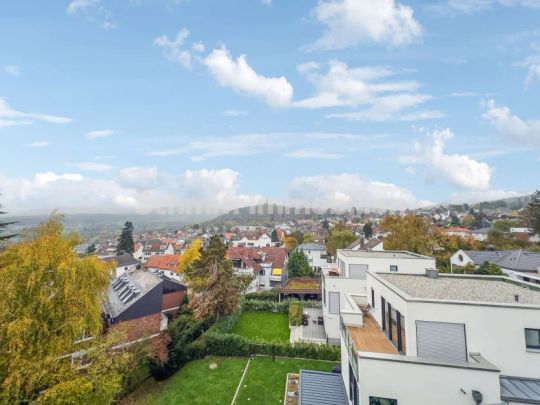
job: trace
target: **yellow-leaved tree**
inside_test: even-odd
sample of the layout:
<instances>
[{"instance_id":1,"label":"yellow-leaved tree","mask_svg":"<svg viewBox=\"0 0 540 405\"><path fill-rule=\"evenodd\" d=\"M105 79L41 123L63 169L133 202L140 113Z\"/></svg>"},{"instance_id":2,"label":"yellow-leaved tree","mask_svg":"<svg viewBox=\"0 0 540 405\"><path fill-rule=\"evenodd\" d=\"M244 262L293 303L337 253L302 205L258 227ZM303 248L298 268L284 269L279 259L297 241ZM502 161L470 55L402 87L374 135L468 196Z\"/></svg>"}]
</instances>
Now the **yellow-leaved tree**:
<instances>
[{"instance_id":1,"label":"yellow-leaved tree","mask_svg":"<svg viewBox=\"0 0 540 405\"><path fill-rule=\"evenodd\" d=\"M185 271L195 260L199 259L201 255L202 241L199 239L194 239L191 244L182 254L179 260L177 270L178 273L185 273Z\"/></svg>"},{"instance_id":2,"label":"yellow-leaved tree","mask_svg":"<svg viewBox=\"0 0 540 405\"><path fill-rule=\"evenodd\" d=\"M79 242L76 236L63 236L62 218L54 213L47 222L39 225L31 239L10 246L0 254L0 284L2 293L0 297L0 403L32 403L107 404L112 402L122 387L123 376L133 358L133 353L122 350L110 350L117 337L102 334L100 299L109 284L111 268L93 256L79 257L74 253L74 246Z\"/></svg>"}]
</instances>

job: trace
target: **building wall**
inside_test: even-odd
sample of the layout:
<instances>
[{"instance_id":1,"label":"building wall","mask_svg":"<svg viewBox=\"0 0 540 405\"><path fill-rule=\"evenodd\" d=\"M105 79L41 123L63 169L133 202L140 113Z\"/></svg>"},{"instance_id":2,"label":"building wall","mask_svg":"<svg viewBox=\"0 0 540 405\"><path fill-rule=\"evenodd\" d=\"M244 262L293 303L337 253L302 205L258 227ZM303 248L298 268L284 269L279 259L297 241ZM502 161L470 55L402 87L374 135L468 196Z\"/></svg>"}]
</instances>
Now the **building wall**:
<instances>
[{"instance_id":1,"label":"building wall","mask_svg":"<svg viewBox=\"0 0 540 405\"><path fill-rule=\"evenodd\" d=\"M123 339L126 343L132 341L155 334L160 332L161 312L156 313L137 318L116 323L111 327L120 331L123 335Z\"/></svg>"},{"instance_id":2,"label":"building wall","mask_svg":"<svg viewBox=\"0 0 540 405\"><path fill-rule=\"evenodd\" d=\"M341 274L344 276L348 276L348 266L351 264L367 264L369 267L369 271L376 272L385 272L390 271L390 265L398 265L398 272L407 273L424 274L427 268L435 268L436 266L434 258L396 258L386 257L382 258L370 257L347 257L338 249L337 256L337 262L339 267L341 259L345 265L345 274Z\"/></svg>"},{"instance_id":3,"label":"building wall","mask_svg":"<svg viewBox=\"0 0 540 405\"><path fill-rule=\"evenodd\" d=\"M162 304L161 308L163 311L166 310L179 307L186 293L186 291L175 291L177 292L166 293L168 294L163 294L162 299Z\"/></svg>"},{"instance_id":4,"label":"building wall","mask_svg":"<svg viewBox=\"0 0 540 405\"><path fill-rule=\"evenodd\" d=\"M368 302L371 302L371 288L374 288L376 307L371 309L371 313L378 323L382 324L380 300L381 295L398 311L405 317L406 350L408 355L415 356L417 352L416 337L416 321L430 321L460 323L465 323L467 351L480 353L487 360L500 368L503 375L540 378L540 353L526 350L524 328L531 328L540 329L540 310L527 308L523 306L482 305L461 303L440 303L421 301L407 301L372 276L368 274L367 286L368 292Z\"/></svg>"}]
</instances>

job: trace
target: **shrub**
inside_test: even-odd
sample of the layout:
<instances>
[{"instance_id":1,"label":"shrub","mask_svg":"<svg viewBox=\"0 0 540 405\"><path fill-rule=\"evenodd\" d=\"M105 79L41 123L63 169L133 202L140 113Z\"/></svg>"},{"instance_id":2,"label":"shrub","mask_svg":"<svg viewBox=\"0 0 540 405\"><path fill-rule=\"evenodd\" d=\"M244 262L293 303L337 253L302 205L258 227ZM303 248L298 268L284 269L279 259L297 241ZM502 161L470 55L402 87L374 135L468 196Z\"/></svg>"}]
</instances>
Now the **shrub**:
<instances>
[{"instance_id":1,"label":"shrub","mask_svg":"<svg viewBox=\"0 0 540 405\"><path fill-rule=\"evenodd\" d=\"M297 326L301 325L302 321L303 311L304 305L300 302L292 302L289 306L289 325L296 326Z\"/></svg>"},{"instance_id":2,"label":"shrub","mask_svg":"<svg viewBox=\"0 0 540 405\"><path fill-rule=\"evenodd\" d=\"M251 300L272 301L279 301L279 290L275 289L272 289L272 290L249 293L243 297L247 300Z\"/></svg>"},{"instance_id":3,"label":"shrub","mask_svg":"<svg viewBox=\"0 0 540 405\"><path fill-rule=\"evenodd\" d=\"M264 312L283 313L287 313L289 309L289 301L279 302L268 301L260 300L244 300L242 304L242 310L246 311L255 312Z\"/></svg>"}]
</instances>

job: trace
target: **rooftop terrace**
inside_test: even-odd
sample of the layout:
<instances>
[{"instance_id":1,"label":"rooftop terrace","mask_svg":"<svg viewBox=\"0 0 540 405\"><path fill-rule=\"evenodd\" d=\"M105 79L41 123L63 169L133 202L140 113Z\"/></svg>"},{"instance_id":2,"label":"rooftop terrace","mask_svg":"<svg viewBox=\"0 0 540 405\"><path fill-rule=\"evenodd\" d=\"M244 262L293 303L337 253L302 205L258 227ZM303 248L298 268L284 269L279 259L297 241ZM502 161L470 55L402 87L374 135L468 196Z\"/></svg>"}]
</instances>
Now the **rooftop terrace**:
<instances>
[{"instance_id":1,"label":"rooftop terrace","mask_svg":"<svg viewBox=\"0 0 540 405\"><path fill-rule=\"evenodd\" d=\"M350 335L353 341L356 351L393 354L398 354L397 350L390 342L384 333L380 328L376 322L370 315L366 314L363 318L363 326L347 326Z\"/></svg>"},{"instance_id":2,"label":"rooftop terrace","mask_svg":"<svg viewBox=\"0 0 540 405\"><path fill-rule=\"evenodd\" d=\"M432 278L422 275L377 273L379 276L410 296L416 298L427 299L486 302L495 303L540 305L540 290L508 279L482 276L457 276L441 275L437 278Z\"/></svg>"}]
</instances>

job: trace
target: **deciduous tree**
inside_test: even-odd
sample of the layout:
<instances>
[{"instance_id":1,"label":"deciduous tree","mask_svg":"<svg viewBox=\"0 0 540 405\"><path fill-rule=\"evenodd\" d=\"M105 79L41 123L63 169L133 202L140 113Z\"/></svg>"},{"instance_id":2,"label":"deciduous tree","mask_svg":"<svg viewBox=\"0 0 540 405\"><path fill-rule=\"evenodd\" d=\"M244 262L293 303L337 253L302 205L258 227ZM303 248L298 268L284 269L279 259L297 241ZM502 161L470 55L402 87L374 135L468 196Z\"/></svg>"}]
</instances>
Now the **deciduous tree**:
<instances>
[{"instance_id":1,"label":"deciduous tree","mask_svg":"<svg viewBox=\"0 0 540 405\"><path fill-rule=\"evenodd\" d=\"M536 190L533 194L527 207L526 212L526 217L528 221L529 226L531 226L537 234L540 234L540 190Z\"/></svg>"},{"instance_id":2,"label":"deciduous tree","mask_svg":"<svg viewBox=\"0 0 540 405\"><path fill-rule=\"evenodd\" d=\"M384 240L384 248L387 250L405 250L425 255L433 255L434 246L434 238L430 235L429 231L431 223L428 218L411 214L402 217L399 215L386 215L380 225L383 230L388 233Z\"/></svg>"},{"instance_id":3,"label":"deciduous tree","mask_svg":"<svg viewBox=\"0 0 540 405\"><path fill-rule=\"evenodd\" d=\"M338 249L343 249L349 245L357 239L355 235L347 228L344 222L340 221L332 227L327 238L326 244L328 253L333 256L335 255Z\"/></svg>"},{"instance_id":4,"label":"deciduous tree","mask_svg":"<svg viewBox=\"0 0 540 405\"><path fill-rule=\"evenodd\" d=\"M200 258L201 254L202 242L199 238L192 241L190 246L184 251L180 257L178 264L177 271L179 273L185 273L186 269L196 260Z\"/></svg>"},{"instance_id":5,"label":"deciduous tree","mask_svg":"<svg viewBox=\"0 0 540 405\"><path fill-rule=\"evenodd\" d=\"M290 252L295 249L298 244L297 240L293 237L291 236L289 236L285 238L284 243L284 248L289 252Z\"/></svg>"},{"instance_id":6,"label":"deciduous tree","mask_svg":"<svg viewBox=\"0 0 540 405\"><path fill-rule=\"evenodd\" d=\"M367 222L363 227L363 232L365 237L369 239L370 238L373 236L373 231L372 224L369 222Z\"/></svg>"}]
</instances>

